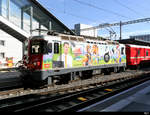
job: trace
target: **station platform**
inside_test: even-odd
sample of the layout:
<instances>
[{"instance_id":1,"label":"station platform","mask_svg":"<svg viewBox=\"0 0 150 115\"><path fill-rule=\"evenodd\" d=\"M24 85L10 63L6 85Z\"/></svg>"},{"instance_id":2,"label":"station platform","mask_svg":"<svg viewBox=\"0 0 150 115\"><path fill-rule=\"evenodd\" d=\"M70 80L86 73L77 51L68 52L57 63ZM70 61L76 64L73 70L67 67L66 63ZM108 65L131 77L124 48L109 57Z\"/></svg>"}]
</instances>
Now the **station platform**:
<instances>
[{"instance_id":1,"label":"station platform","mask_svg":"<svg viewBox=\"0 0 150 115\"><path fill-rule=\"evenodd\" d=\"M150 112L150 81L147 81L139 85L122 92L118 94L101 101L80 110L77 112Z\"/></svg>"},{"instance_id":2,"label":"station platform","mask_svg":"<svg viewBox=\"0 0 150 115\"><path fill-rule=\"evenodd\" d=\"M11 78L12 79L21 77L20 76L20 72L0 72L0 81L3 80L10 79Z\"/></svg>"},{"instance_id":3,"label":"station platform","mask_svg":"<svg viewBox=\"0 0 150 115\"><path fill-rule=\"evenodd\" d=\"M0 72L0 89L3 88L7 87L5 88L10 87L17 86L21 85L21 79L20 74L21 76L20 72Z\"/></svg>"}]
</instances>

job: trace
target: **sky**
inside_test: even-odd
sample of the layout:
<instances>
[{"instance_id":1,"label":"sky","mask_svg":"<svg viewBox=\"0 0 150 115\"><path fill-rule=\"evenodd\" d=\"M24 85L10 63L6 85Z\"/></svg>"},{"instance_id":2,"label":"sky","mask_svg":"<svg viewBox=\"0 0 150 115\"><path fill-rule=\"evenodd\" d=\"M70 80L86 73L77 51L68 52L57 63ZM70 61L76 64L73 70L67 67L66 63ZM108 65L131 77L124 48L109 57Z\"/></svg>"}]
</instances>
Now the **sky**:
<instances>
[{"instance_id":1,"label":"sky","mask_svg":"<svg viewBox=\"0 0 150 115\"><path fill-rule=\"evenodd\" d=\"M37 0L56 17L70 29L74 29L74 25L79 23L84 24L93 25L91 26L96 26L103 23L114 23L122 21L122 22L139 19L146 18L150 18L149 14L150 9L149 4L150 6L150 0ZM150 22L143 22L145 23L141 23L123 26L122 31L123 38L125 39L133 35L150 34ZM109 32L110 28L106 28L108 29L100 29L98 32L99 36L103 36L105 37L109 36ZM118 39L119 37L119 27L111 27L116 33L118 37L113 39Z\"/></svg>"}]
</instances>

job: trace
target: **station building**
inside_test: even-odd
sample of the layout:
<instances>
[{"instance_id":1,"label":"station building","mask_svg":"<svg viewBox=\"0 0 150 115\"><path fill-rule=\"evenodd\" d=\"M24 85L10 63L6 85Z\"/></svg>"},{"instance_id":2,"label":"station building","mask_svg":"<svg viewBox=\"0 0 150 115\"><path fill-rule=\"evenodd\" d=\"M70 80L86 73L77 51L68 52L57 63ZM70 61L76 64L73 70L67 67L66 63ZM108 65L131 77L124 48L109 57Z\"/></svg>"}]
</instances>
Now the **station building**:
<instances>
[{"instance_id":1,"label":"station building","mask_svg":"<svg viewBox=\"0 0 150 115\"><path fill-rule=\"evenodd\" d=\"M69 34L74 35L74 32L72 31L67 27L52 14L37 1L35 0L0 0L0 68L7 67L8 64L7 63L8 59L12 59L13 61L13 65L23 58L23 42L31 36L45 34L40 30L50 30L55 31L61 33L65 33ZM35 30L37 31L32 31Z\"/></svg>"},{"instance_id":2,"label":"station building","mask_svg":"<svg viewBox=\"0 0 150 115\"><path fill-rule=\"evenodd\" d=\"M75 24L74 29L75 33L78 35L82 35L94 37L98 37L98 34L97 29L87 30L83 30L85 29L93 27L93 26L85 24L82 24L78 23L80 24Z\"/></svg>"}]
</instances>

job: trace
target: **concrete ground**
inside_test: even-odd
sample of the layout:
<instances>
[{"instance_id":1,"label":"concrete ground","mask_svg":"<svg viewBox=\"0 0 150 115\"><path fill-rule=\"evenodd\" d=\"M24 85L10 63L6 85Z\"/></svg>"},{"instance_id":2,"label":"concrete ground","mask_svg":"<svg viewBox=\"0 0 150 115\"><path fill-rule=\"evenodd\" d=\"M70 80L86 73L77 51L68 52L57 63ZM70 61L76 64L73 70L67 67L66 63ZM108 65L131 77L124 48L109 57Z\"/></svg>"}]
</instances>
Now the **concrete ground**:
<instances>
[{"instance_id":1,"label":"concrete ground","mask_svg":"<svg viewBox=\"0 0 150 115\"><path fill-rule=\"evenodd\" d=\"M129 89L118 94L104 100L85 108L81 110L79 110L79 112L83 111L90 112L150 112L150 81L148 81L135 87Z\"/></svg>"}]
</instances>

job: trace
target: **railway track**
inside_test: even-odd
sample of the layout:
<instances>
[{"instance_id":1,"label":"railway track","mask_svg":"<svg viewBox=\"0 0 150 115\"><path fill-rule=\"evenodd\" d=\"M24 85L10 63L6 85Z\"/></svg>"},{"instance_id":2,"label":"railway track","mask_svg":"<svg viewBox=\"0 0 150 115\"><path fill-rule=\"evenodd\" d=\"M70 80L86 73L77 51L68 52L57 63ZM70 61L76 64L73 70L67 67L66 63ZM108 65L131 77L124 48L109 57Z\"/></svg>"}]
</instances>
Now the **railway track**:
<instances>
[{"instance_id":1,"label":"railway track","mask_svg":"<svg viewBox=\"0 0 150 115\"><path fill-rule=\"evenodd\" d=\"M76 92L81 91L87 89L93 88L98 86L102 86L106 84L115 82L130 78L135 78L133 77L139 76L143 74L150 74L150 73L149 69L147 69L143 71L131 71L129 70L125 72L121 73L114 74L114 73L110 75L96 75L91 78L87 79L74 81L69 83L69 84L56 85L52 86L47 86L43 88L39 89L28 89L24 90L23 87L19 87L19 89L15 89L0 91L0 100L8 98L11 98L21 96L32 94L53 94L58 93L62 94L70 92ZM20 89L22 90L19 90Z\"/></svg>"},{"instance_id":2,"label":"railway track","mask_svg":"<svg viewBox=\"0 0 150 115\"><path fill-rule=\"evenodd\" d=\"M1 72L0 70L0 92L3 91L10 90L18 88L23 87L23 85L21 81L20 73L18 72Z\"/></svg>"},{"instance_id":3,"label":"railway track","mask_svg":"<svg viewBox=\"0 0 150 115\"><path fill-rule=\"evenodd\" d=\"M19 70L19 68L18 67L15 67L11 68L4 68L0 69L0 72L15 72Z\"/></svg>"},{"instance_id":4,"label":"railway track","mask_svg":"<svg viewBox=\"0 0 150 115\"><path fill-rule=\"evenodd\" d=\"M105 85L97 84L90 88L85 89L77 92L72 92L64 94L53 93L53 95L51 94L38 94L40 95L34 94L26 95L18 97L8 99L4 100L0 100L0 111L12 111L16 112L27 111L41 111L52 112L71 111L76 111L91 104L96 102L113 95L119 92L138 84L148 80L150 80L149 73L136 77L130 77L114 81L110 81L104 84Z\"/></svg>"}]
</instances>

